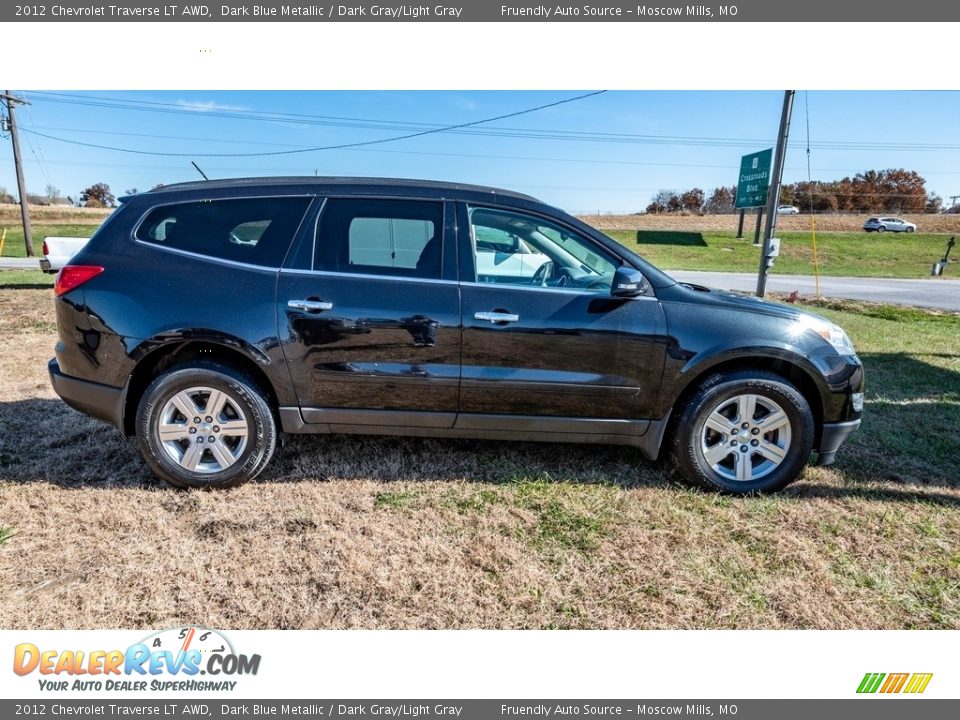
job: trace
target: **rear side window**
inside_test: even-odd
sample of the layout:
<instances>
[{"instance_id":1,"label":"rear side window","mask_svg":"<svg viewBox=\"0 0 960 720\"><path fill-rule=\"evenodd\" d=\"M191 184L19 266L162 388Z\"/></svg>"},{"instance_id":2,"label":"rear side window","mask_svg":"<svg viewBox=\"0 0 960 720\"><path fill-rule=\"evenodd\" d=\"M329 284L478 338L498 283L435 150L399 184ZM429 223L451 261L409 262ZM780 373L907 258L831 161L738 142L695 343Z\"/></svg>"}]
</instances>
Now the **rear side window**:
<instances>
[{"instance_id":1,"label":"rear side window","mask_svg":"<svg viewBox=\"0 0 960 720\"><path fill-rule=\"evenodd\" d=\"M439 278L441 273L443 213L442 202L397 200L328 198L317 226L314 269L325 271L430 278Z\"/></svg>"},{"instance_id":2,"label":"rear side window","mask_svg":"<svg viewBox=\"0 0 960 720\"><path fill-rule=\"evenodd\" d=\"M155 245L221 259L279 268L311 199L300 197L278 197L222 200L209 200L160 206L151 211L140 225L136 234L137 239Z\"/></svg>"}]
</instances>

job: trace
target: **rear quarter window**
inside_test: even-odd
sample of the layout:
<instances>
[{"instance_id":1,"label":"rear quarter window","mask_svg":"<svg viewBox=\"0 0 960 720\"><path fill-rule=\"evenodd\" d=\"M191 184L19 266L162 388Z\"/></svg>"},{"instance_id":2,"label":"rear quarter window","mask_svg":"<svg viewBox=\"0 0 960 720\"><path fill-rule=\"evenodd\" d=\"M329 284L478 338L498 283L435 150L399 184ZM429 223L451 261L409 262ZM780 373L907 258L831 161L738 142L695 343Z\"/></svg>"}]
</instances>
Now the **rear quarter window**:
<instances>
[{"instance_id":1,"label":"rear quarter window","mask_svg":"<svg viewBox=\"0 0 960 720\"><path fill-rule=\"evenodd\" d=\"M205 200L159 206L149 212L136 230L136 239L146 243L214 258L270 267L279 267L311 200L305 196L268 198Z\"/></svg>"}]
</instances>

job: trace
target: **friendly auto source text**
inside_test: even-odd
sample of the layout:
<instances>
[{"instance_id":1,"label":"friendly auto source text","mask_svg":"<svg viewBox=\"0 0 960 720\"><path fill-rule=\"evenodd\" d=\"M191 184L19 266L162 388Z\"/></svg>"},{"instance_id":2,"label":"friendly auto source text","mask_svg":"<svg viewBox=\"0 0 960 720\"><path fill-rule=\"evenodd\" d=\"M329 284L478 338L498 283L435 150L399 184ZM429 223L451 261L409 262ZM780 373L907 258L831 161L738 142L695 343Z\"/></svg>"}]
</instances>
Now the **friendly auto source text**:
<instances>
[{"instance_id":1,"label":"friendly auto source text","mask_svg":"<svg viewBox=\"0 0 960 720\"><path fill-rule=\"evenodd\" d=\"M737 5L723 5L716 8L704 5L667 6L656 6L638 5L634 7L626 7L595 5L590 4L578 6L571 5L501 6L501 17L528 17L545 19L567 17L597 18L596 17L624 18L628 19L636 17L694 17L711 18L719 16L736 16L738 12Z\"/></svg>"}]
</instances>

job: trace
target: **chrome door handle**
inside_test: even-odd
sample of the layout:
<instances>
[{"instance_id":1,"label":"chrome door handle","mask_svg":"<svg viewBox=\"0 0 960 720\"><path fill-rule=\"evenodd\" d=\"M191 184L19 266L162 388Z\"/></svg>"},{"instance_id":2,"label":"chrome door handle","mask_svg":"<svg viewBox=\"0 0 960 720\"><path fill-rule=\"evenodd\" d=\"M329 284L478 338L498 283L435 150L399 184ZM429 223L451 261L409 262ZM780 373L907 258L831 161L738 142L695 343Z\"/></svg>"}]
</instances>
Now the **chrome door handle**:
<instances>
[{"instance_id":1,"label":"chrome door handle","mask_svg":"<svg viewBox=\"0 0 960 720\"><path fill-rule=\"evenodd\" d=\"M313 312L331 310L334 305L330 302L301 299L299 300L290 300L287 304L289 308L302 310L308 312Z\"/></svg>"},{"instance_id":2,"label":"chrome door handle","mask_svg":"<svg viewBox=\"0 0 960 720\"><path fill-rule=\"evenodd\" d=\"M505 322L515 322L519 321L519 316L515 314L502 312L478 312L473 316L478 320L486 320L492 323Z\"/></svg>"}]
</instances>

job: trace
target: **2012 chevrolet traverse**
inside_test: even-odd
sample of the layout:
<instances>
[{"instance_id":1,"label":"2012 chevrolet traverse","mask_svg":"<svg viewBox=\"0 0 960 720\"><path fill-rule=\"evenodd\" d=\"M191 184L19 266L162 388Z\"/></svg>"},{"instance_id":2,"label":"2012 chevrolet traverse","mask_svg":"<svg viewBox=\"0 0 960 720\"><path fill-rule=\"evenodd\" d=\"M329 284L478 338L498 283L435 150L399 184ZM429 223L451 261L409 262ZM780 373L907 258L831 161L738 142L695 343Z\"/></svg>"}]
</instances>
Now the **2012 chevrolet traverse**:
<instances>
[{"instance_id":1,"label":"2012 chevrolet traverse","mask_svg":"<svg viewBox=\"0 0 960 720\"><path fill-rule=\"evenodd\" d=\"M789 306L678 283L630 250L569 215L524 195L491 188L423 181L346 178L261 178L179 184L129 197L58 275L55 288L59 341L49 367L54 389L68 404L137 437L143 456L156 475L180 487L227 487L256 477L272 459L279 433L355 433L623 444L638 447L648 459L668 452L684 479L733 494L777 490L796 478L814 450L820 463L831 463L843 440L861 423L864 371L846 334L830 321Z\"/></svg>"}]
</instances>

